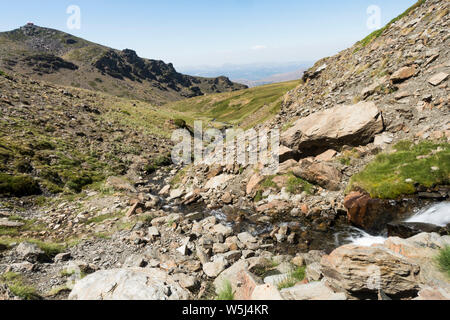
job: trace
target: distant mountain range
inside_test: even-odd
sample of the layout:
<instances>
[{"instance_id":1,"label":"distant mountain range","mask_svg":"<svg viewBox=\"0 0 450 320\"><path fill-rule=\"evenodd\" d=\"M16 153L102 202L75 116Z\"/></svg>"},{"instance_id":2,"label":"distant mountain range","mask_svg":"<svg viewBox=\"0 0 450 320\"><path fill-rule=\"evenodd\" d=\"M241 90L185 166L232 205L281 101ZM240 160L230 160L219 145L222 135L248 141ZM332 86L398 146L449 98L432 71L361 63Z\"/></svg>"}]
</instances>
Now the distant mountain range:
<instances>
[{"instance_id":1,"label":"distant mountain range","mask_svg":"<svg viewBox=\"0 0 450 320\"><path fill-rule=\"evenodd\" d=\"M189 67L179 68L185 73L203 77L212 77L220 74L229 78L233 81L247 85L251 87L267 84L275 83L300 79L305 71L313 65L313 62L293 62L291 63L261 63L237 65L235 64L227 64L216 67L209 66Z\"/></svg>"},{"instance_id":2,"label":"distant mountain range","mask_svg":"<svg viewBox=\"0 0 450 320\"><path fill-rule=\"evenodd\" d=\"M245 85L234 83L224 76L209 78L182 74L177 72L172 64L161 61L141 58L133 50L127 49L121 51L106 47L71 35L57 30L40 27L30 23L16 30L0 33L0 67L8 72L20 73L29 77L64 85L105 92L118 96L143 100L159 105L169 102L211 93L218 93L238 90L248 88Z\"/></svg>"}]
</instances>

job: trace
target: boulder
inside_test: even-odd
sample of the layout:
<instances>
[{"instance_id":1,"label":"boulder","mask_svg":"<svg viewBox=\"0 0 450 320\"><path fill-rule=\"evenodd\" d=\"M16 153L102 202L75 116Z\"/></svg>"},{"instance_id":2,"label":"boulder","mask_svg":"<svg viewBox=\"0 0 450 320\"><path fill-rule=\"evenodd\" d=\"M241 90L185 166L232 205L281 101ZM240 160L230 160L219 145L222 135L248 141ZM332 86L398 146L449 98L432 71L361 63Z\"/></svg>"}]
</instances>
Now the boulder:
<instances>
[{"instance_id":1,"label":"boulder","mask_svg":"<svg viewBox=\"0 0 450 320\"><path fill-rule=\"evenodd\" d=\"M305 272L306 278L308 282L320 281L322 279L323 275L321 269L321 264L317 262L307 265Z\"/></svg>"},{"instance_id":2,"label":"boulder","mask_svg":"<svg viewBox=\"0 0 450 320\"><path fill-rule=\"evenodd\" d=\"M31 263L40 262L48 262L50 261L48 256L36 245L31 243L26 242L22 242L15 248L15 252L16 256L22 260L25 260Z\"/></svg>"},{"instance_id":3,"label":"boulder","mask_svg":"<svg viewBox=\"0 0 450 320\"><path fill-rule=\"evenodd\" d=\"M347 300L346 294L342 293L336 293L328 287L326 285L324 282L313 282L306 284L299 284L293 287L281 290L281 296L286 300Z\"/></svg>"},{"instance_id":4,"label":"boulder","mask_svg":"<svg viewBox=\"0 0 450 320\"><path fill-rule=\"evenodd\" d=\"M449 76L449 74L442 72L440 72L429 79L428 81L431 85L436 86L440 85L443 81L447 80Z\"/></svg>"},{"instance_id":5,"label":"boulder","mask_svg":"<svg viewBox=\"0 0 450 320\"><path fill-rule=\"evenodd\" d=\"M347 210L348 221L354 225L369 231L379 231L384 228L385 225L390 222L403 219L410 211L415 202L406 200L392 201L372 198L367 194L359 192L352 192L344 198L344 205Z\"/></svg>"},{"instance_id":6,"label":"boulder","mask_svg":"<svg viewBox=\"0 0 450 320\"><path fill-rule=\"evenodd\" d=\"M418 71L416 66L414 64L413 66L403 67L395 72L391 75L390 79L394 84L402 82L416 75L417 75Z\"/></svg>"},{"instance_id":7,"label":"boulder","mask_svg":"<svg viewBox=\"0 0 450 320\"><path fill-rule=\"evenodd\" d=\"M334 149L330 149L326 151L319 155L314 159L317 161L321 161L328 162L332 160L337 154L337 151L333 150Z\"/></svg>"},{"instance_id":8,"label":"boulder","mask_svg":"<svg viewBox=\"0 0 450 320\"><path fill-rule=\"evenodd\" d=\"M260 301L273 301L284 300L276 286L269 284L263 284L265 285L260 285L256 287L253 291L251 298L251 300Z\"/></svg>"},{"instance_id":9,"label":"boulder","mask_svg":"<svg viewBox=\"0 0 450 320\"><path fill-rule=\"evenodd\" d=\"M209 180L208 181L205 185L205 189L210 190L210 189L214 189L223 188L226 182L233 178L233 175L223 174L214 177Z\"/></svg>"},{"instance_id":10,"label":"boulder","mask_svg":"<svg viewBox=\"0 0 450 320\"><path fill-rule=\"evenodd\" d=\"M185 300L189 299L189 293L184 289L171 277L165 272L159 269L139 269L132 268L128 269L116 269L99 271L84 278L76 283L72 291L69 296L69 300Z\"/></svg>"},{"instance_id":11,"label":"boulder","mask_svg":"<svg viewBox=\"0 0 450 320\"><path fill-rule=\"evenodd\" d=\"M252 176L247 184L246 191L247 195L251 195L255 193L256 192L256 188L264 179L264 177L256 173Z\"/></svg>"},{"instance_id":12,"label":"boulder","mask_svg":"<svg viewBox=\"0 0 450 320\"><path fill-rule=\"evenodd\" d=\"M419 289L419 277L420 267L403 256L383 247L361 247L353 245L347 245L338 248L329 255L323 257L321 263L324 276L326 282L330 287L339 292L344 292L354 297L362 299L377 299L379 290L383 290L390 298L406 298L415 297Z\"/></svg>"},{"instance_id":13,"label":"boulder","mask_svg":"<svg viewBox=\"0 0 450 320\"><path fill-rule=\"evenodd\" d=\"M279 149L279 163L282 163L286 161L291 159L295 159L296 153L291 149L285 146L280 146Z\"/></svg>"},{"instance_id":14,"label":"boulder","mask_svg":"<svg viewBox=\"0 0 450 320\"><path fill-rule=\"evenodd\" d=\"M420 266L420 281L426 285L444 287L450 290L450 284L446 275L439 270L435 262L435 258L438 254L440 249L450 245L450 236L441 236L436 233L422 233L408 239L403 239L395 237L392 237L386 240L384 247L413 261Z\"/></svg>"},{"instance_id":15,"label":"boulder","mask_svg":"<svg viewBox=\"0 0 450 320\"><path fill-rule=\"evenodd\" d=\"M255 288L261 284L262 284L262 281L248 270L249 266L249 262L245 260L240 260L224 271L217 277L213 283L217 293L223 290L224 286L229 283L231 285L235 300L249 300L252 298L252 294Z\"/></svg>"},{"instance_id":16,"label":"boulder","mask_svg":"<svg viewBox=\"0 0 450 320\"><path fill-rule=\"evenodd\" d=\"M223 271L224 271L228 263L224 257L217 257L213 262L209 262L204 264L203 266L203 270L206 275L211 278L215 278Z\"/></svg>"},{"instance_id":17,"label":"boulder","mask_svg":"<svg viewBox=\"0 0 450 320\"><path fill-rule=\"evenodd\" d=\"M331 148L339 148L343 145L357 146L366 144L372 141L375 135L383 131L384 126L381 112L373 102L361 102L355 105L345 105L339 106L320 112L315 113L305 118L299 120L289 129L281 135L281 143L285 146L303 155L318 155Z\"/></svg>"},{"instance_id":18,"label":"boulder","mask_svg":"<svg viewBox=\"0 0 450 320\"><path fill-rule=\"evenodd\" d=\"M294 175L315 184L332 191L336 191L340 189L340 184L342 177L342 173L331 164L324 162L313 162L307 159L305 159L300 162L299 166L292 169Z\"/></svg>"}]
</instances>

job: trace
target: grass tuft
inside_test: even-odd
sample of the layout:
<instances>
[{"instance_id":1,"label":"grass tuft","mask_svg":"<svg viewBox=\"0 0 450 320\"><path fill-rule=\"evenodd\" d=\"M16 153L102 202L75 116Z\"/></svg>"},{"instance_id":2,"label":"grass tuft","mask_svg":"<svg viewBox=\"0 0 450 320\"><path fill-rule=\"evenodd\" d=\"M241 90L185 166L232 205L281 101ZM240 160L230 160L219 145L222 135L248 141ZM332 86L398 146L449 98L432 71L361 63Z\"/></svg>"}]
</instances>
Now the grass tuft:
<instances>
[{"instance_id":1,"label":"grass tuft","mask_svg":"<svg viewBox=\"0 0 450 320\"><path fill-rule=\"evenodd\" d=\"M23 279L22 275L12 272L5 272L0 278L0 282L6 284L12 293L16 296L22 299L27 300L40 300L41 296L37 292L35 288L25 283L24 279Z\"/></svg>"},{"instance_id":2,"label":"grass tuft","mask_svg":"<svg viewBox=\"0 0 450 320\"><path fill-rule=\"evenodd\" d=\"M233 289L232 291L232 286L230 282L231 281L224 281L222 288L220 289L216 298L216 300L223 301L231 301L235 299Z\"/></svg>"},{"instance_id":3,"label":"grass tuft","mask_svg":"<svg viewBox=\"0 0 450 320\"><path fill-rule=\"evenodd\" d=\"M281 290L286 288L290 288L294 286L299 282L303 281L305 278L305 274L306 268L304 267L299 267L293 271L288 275L287 279L278 284L278 289Z\"/></svg>"},{"instance_id":4,"label":"grass tuft","mask_svg":"<svg viewBox=\"0 0 450 320\"><path fill-rule=\"evenodd\" d=\"M441 271L447 274L447 275L450 279L450 246L446 246L445 248L441 249L439 254L436 258L436 260L438 264Z\"/></svg>"}]
</instances>

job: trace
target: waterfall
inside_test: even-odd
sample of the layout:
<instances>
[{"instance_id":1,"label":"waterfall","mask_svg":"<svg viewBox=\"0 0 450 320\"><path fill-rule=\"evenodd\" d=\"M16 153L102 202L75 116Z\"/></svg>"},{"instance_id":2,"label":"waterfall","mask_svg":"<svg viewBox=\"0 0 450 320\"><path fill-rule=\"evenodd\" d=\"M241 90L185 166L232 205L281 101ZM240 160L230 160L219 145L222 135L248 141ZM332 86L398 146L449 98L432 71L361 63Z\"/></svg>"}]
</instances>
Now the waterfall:
<instances>
[{"instance_id":1,"label":"waterfall","mask_svg":"<svg viewBox=\"0 0 450 320\"><path fill-rule=\"evenodd\" d=\"M450 202L444 202L432 206L426 209L420 211L416 214L410 218L405 221L406 222L426 223L435 225L443 227L450 223Z\"/></svg>"},{"instance_id":2,"label":"waterfall","mask_svg":"<svg viewBox=\"0 0 450 320\"><path fill-rule=\"evenodd\" d=\"M442 202L420 210L411 217L404 221L406 222L413 223L424 223L431 224L443 227L450 223L450 202ZM360 246L371 246L375 244L383 244L387 240L387 236L373 236L362 230L357 228L353 228L354 232L345 240L351 243Z\"/></svg>"}]
</instances>

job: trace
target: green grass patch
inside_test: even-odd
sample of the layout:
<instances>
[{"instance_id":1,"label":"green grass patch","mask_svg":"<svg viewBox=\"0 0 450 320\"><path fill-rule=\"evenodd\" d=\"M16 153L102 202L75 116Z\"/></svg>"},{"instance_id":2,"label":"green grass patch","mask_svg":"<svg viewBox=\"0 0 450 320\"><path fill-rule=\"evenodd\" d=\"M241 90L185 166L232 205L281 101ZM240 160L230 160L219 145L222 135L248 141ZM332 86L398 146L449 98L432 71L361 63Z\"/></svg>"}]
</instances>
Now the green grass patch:
<instances>
[{"instance_id":1,"label":"green grass patch","mask_svg":"<svg viewBox=\"0 0 450 320\"><path fill-rule=\"evenodd\" d=\"M163 155L155 158L151 160L148 164L144 166L144 170L146 174L151 174L158 170L159 168L171 165L172 163L171 157L167 155Z\"/></svg>"},{"instance_id":2,"label":"green grass patch","mask_svg":"<svg viewBox=\"0 0 450 320\"><path fill-rule=\"evenodd\" d=\"M418 187L430 188L439 185L448 185L450 182L450 148L448 143L434 143L430 141L424 141L416 145L411 142L403 141L394 146L395 152L379 154L369 165L359 173L353 176L347 189L347 193L354 190L363 190L369 193L373 198L390 199L396 199L401 196L415 194Z\"/></svg>"},{"instance_id":3,"label":"green grass patch","mask_svg":"<svg viewBox=\"0 0 450 320\"><path fill-rule=\"evenodd\" d=\"M299 267L293 271L288 275L287 279L283 281L278 284L278 289L281 290L286 288L290 288L294 286L299 282L303 281L305 278L305 274L306 268L304 267Z\"/></svg>"},{"instance_id":4,"label":"green grass patch","mask_svg":"<svg viewBox=\"0 0 450 320\"><path fill-rule=\"evenodd\" d=\"M58 254L63 252L67 249L68 245L63 243L59 243L47 242L40 240L31 238L11 237L2 237L0 240L0 244L8 247L12 245L10 244L17 243L28 242L37 245L50 259Z\"/></svg>"},{"instance_id":5,"label":"green grass patch","mask_svg":"<svg viewBox=\"0 0 450 320\"><path fill-rule=\"evenodd\" d=\"M300 193L304 191L308 194L312 194L314 189L314 186L310 183L302 179L295 176L291 173L287 182L286 190L290 193L292 194L296 194Z\"/></svg>"},{"instance_id":6,"label":"green grass patch","mask_svg":"<svg viewBox=\"0 0 450 320\"><path fill-rule=\"evenodd\" d=\"M0 278L0 282L6 284L12 293L16 296L22 299L27 300L38 300L42 299L35 288L27 284L24 279L22 275L12 272L5 272Z\"/></svg>"},{"instance_id":7,"label":"green grass patch","mask_svg":"<svg viewBox=\"0 0 450 320\"><path fill-rule=\"evenodd\" d=\"M230 282L231 281L224 281L224 282L221 289L219 291L217 295L216 300L223 301L231 301L235 299L233 289L232 291L232 286Z\"/></svg>"},{"instance_id":8,"label":"green grass patch","mask_svg":"<svg viewBox=\"0 0 450 320\"><path fill-rule=\"evenodd\" d=\"M273 84L237 91L217 94L213 94L189 99L169 104L167 107L178 113L189 125L193 124L194 120L201 120L209 123L213 127L223 127L223 124L229 124L246 129L251 128L257 124L270 119L278 113L281 107L282 99L287 92L299 85L300 81L292 81L281 83Z\"/></svg>"},{"instance_id":9,"label":"green grass patch","mask_svg":"<svg viewBox=\"0 0 450 320\"><path fill-rule=\"evenodd\" d=\"M439 254L436 258L437 263L441 271L447 274L447 275L450 279L450 246L446 246L445 248L441 249Z\"/></svg>"},{"instance_id":10,"label":"green grass patch","mask_svg":"<svg viewBox=\"0 0 450 320\"><path fill-rule=\"evenodd\" d=\"M29 176L23 175L11 175L0 173L0 195L21 197L24 196L36 195L41 193L41 191L38 182Z\"/></svg>"}]
</instances>

